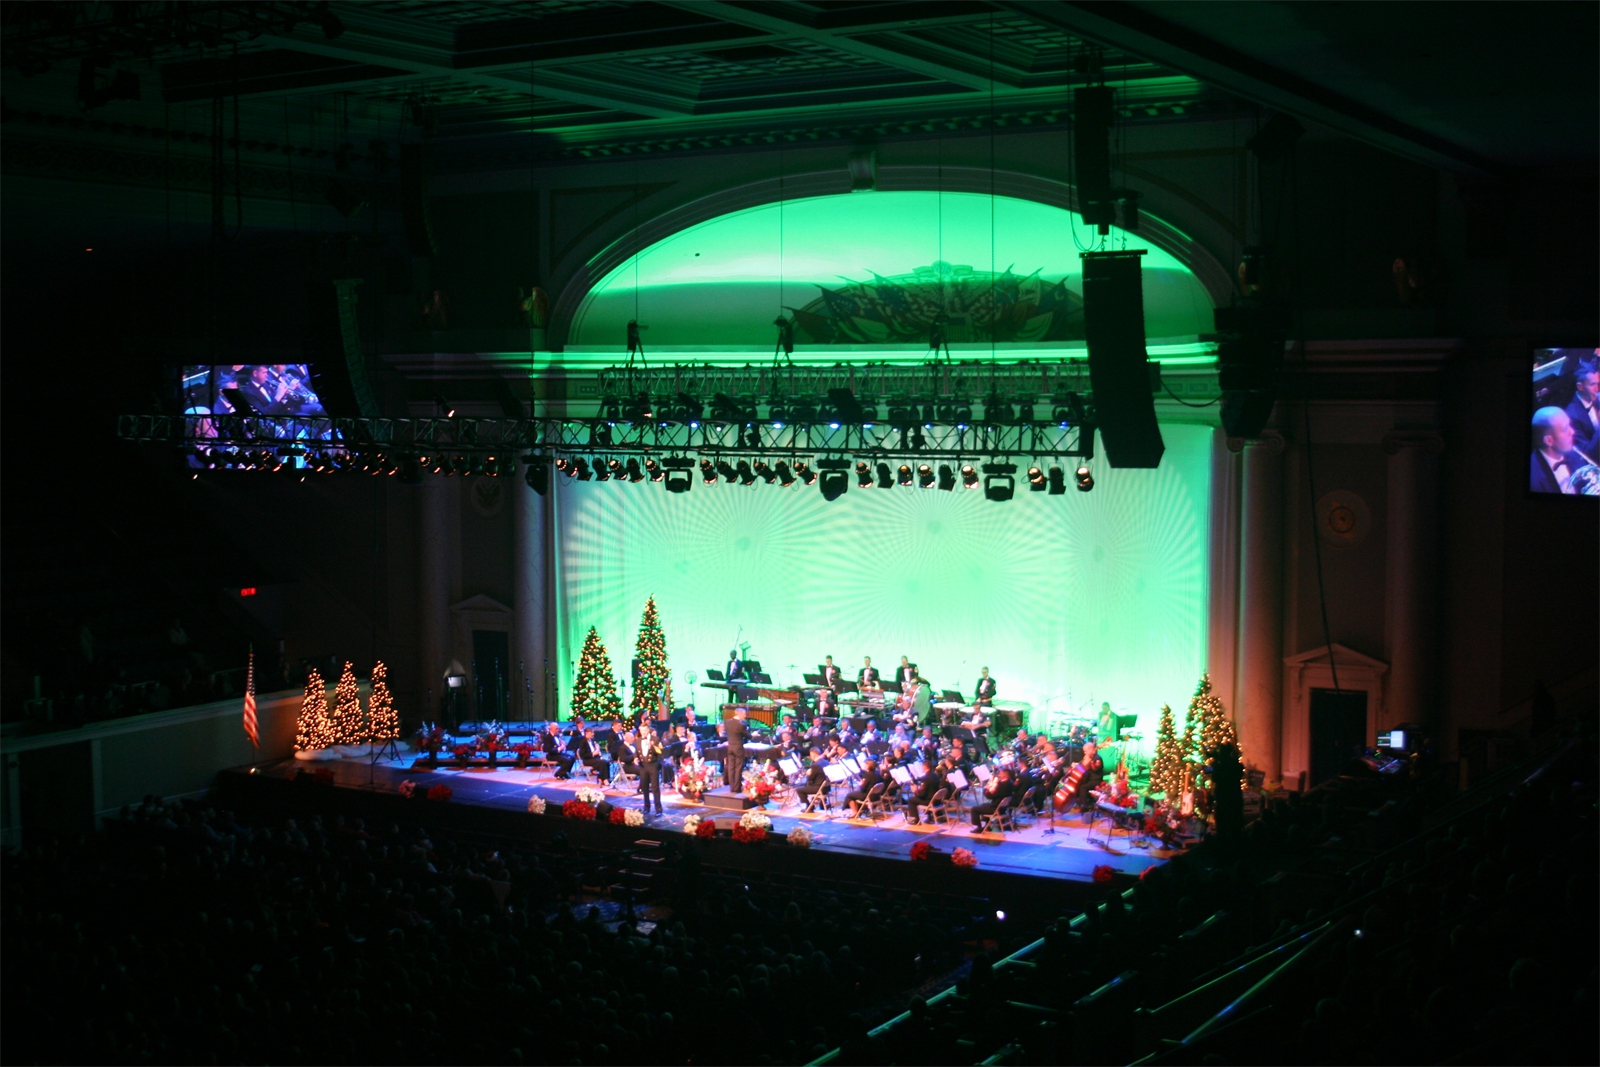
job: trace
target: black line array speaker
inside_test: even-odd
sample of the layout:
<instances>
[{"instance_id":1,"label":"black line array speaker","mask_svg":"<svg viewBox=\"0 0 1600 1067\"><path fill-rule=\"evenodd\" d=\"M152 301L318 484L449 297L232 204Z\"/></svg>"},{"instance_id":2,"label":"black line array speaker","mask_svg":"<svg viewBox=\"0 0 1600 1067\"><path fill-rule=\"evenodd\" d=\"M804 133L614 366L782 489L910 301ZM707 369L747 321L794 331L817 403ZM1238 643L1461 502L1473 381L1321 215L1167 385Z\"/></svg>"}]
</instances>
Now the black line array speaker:
<instances>
[{"instance_id":1,"label":"black line array speaker","mask_svg":"<svg viewBox=\"0 0 1600 1067\"><path fill-rule=\"evenodd\" d=\"M1074 109L1073 120L1074 179L1079 205L1079 212L1086 225L1109 225L1115 222L1115 204L1111 183L1110 152L1110 134L1113 122L1113 90L1103 85L1076 89L1073 96Z\"/></svg>"},{"instance_id":2,"label":"black line array speaker","mask_svg":"<svg viewBox=\"0 0 1600 1067\"><path fill-rule=\"evenodd\" d=\"M1143 250L1083 253L1083 290L1085 323L1092 391L1097 415L1096 422L1111 468L1156 468L1165 450L1155 413L1150 370L1145 347L1140 266Z\"/></svg>"},{"instance_id":3,"label":"black line array speaker","mask_svg":"<svg viewBox=\"0 0 1600 1067\"><path fill-rule=\"evenodd\" d=\"M338 417L378 417L381 411L360 343L356 288L362 279L346 278L327 283L314 283L309 286L310 322L306 337L306 347L315 391L329 414Z\"/></svg>"},{"instance_id":4,"label":"black line array speaker","mask_svg":"<svg viewBox=\"0 0 1600 1067\"><path fill-rule=\"evenodd\" d=\"M432 257L436 250L428 204L429 162L426 144L401 144L400 153L400 189L402 214L407 241L411 254L418 257Z\"/></svg>"}]
</instances>

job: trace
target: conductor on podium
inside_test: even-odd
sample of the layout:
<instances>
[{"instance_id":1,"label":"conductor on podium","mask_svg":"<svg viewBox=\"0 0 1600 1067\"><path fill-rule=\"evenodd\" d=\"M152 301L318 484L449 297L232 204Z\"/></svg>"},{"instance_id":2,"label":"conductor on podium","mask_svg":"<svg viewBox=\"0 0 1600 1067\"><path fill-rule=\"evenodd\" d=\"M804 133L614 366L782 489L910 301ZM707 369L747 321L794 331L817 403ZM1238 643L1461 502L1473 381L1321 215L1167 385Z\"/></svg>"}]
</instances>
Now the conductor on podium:
<instances>
[{"instance_id":1,"label":"conductor on podium","mask_svg":"<svg viewBox=\"0 0 1600 1067\"><path fill-rule=\"evenodd\" d=\"M736 794L742 790L742 776L747 729L745 708L739 707L734 710L734 717L725 721L719 725L718 732L725 737L727 744L727 753L724 760L724 778L726 786Z\"/></svg>"}]
</instances>

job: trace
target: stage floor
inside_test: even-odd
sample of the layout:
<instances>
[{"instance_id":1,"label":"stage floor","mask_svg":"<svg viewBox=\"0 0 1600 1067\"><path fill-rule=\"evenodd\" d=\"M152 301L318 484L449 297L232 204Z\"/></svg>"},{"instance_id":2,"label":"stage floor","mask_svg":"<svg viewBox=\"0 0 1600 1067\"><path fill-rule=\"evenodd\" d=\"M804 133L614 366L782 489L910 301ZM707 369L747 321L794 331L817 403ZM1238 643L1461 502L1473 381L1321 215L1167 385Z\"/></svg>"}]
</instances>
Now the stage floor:
<instances>
[{"instance_id":1,"label":"stage floor","mask_svg":"<svg viewBox=\"0 0 1600 1067\"><path fill-rule=\"evenodd\" d=\"M1089 882L1095 866L1108 865L1120 874L1135 876L1175 855L1139 834L1112 829L1104 815L1091 823L1077 812L1056 819L1053 829L1048 818L1009 833L975 834L968 814L942 825L908 825L899 813L876 822L802 813L798 804L767 808L775 833L786 834L797 825L804 825L814 834L813 848L909 862L913 844L927 839L944 852L960 846L974 851L983 867L1019 875ZM406 779L415 780L421 790L443 783L453 790L452 803L522 811L533 794L556 806L571 798L579 787L595 784L589 779L555 780L553 771L475 768L412 769L413 756L370 764L366 756L312 763L287 759L261 767L258 774L289 779L302 769L327 769L333 773L335 786L395 794ZM646 823L654 829L680 830L686 817L695 813L731 828L739 813L696 803L663 790L664 815ZM607 800L616 807L642 808L640 797L629 789L605 788Z\"/></svg>"}]
</instances>

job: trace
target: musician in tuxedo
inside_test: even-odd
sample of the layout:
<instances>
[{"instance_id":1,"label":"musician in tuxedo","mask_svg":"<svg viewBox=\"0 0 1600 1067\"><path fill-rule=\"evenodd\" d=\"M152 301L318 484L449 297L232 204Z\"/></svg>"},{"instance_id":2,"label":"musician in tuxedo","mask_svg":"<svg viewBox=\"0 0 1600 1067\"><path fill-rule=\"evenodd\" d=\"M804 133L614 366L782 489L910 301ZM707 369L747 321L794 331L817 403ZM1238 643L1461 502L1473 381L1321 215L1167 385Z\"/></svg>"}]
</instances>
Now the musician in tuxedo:
<instances>
[{"instance_id":1,"label":"musician in tuxedo","mask_svg":"<svg viewBox=\"0 0 1600 1067\"><path fill-rule=\"evenodd\" d=\"M836 691L832 688L823 688L816 691L817 705L814 715L819 718L836 718L839 713Z\"/></svg>"},{"instance_id":2,"label":"musician in tuxedo","mask_svg":"<svg viewBox=\"0 0 1600 1067\"><path fill-rule=\"evenodd\" d=\"M838 667L833 663L833 658L831 654L826 656L820 672L822 676L824 686L837 694L841 689L843 684L842 673Z\"/></svg>"},{"instance_id":3,"label":"musician in tuxedo","mask_svg":"<svg viewBox=\"0 0 1600 1067\"><path fill-rule=\"evenodd\" d=\"M957 769L962 770L964 774L971 773L972 763L963 738L958 737L951 740L951 745L947 757Z\"/></svg>"},{"instance_id":4,"label":"musician in tuxedo","mask_svg":"<svg viewBox=\"0 0 1600 1067\"><path fill-rule=\"evenodd\" d=\"M727 753L724 760L724 777L726 786L736 792L742 790L742 776L745 753L744 747L748 732L746 720L747 710L742 707L734 709L734 717L718 725L718 734L724 737L727 743Z\"/></svg>"},{"instance_id":5,"label":"musician in tuxedo","mask_svg":"<svg viewBox=\"0 0 1600 1067\"><path fill-rule=\"evenodd\" d=\"M857 681L859 692L875 692L881 689L879 671L872 665L870 656L863 657L863 666L859 672Z\"/></svg>"},{"instance_id":6,"label":"musician in tuxedo","mask_svg":"<svg viewBox=\"0 0 1600 1067\"><path fill-rule=\"evenodd\" d=\"M547 725L543 741L545 758L557 764L558 769L555 776L558 780L570 778L574 757L569 751L567 740L562 736L557 722L551 722Z\"/></svg>"},{"instance_id":7,"label":"musician in tuxedo","mask_svg":"<svg viewBox=\"0 0 1600 1067\"><path fill-rule=\"evenodd\" d=\"M685 705L683 723L691 734L694 734L696 727L702 725L698 719L694 704Z\"/></svg>"},{"instance_id":8,"label":"musician in tuxedo","mask_svg":"<svg viewBox=\"0 0 1600 1067\"><path fill-rule=\"evenodd\" d=\"M729 658L724 671L726 681L730 683L747 680L746 664L739 657L737 650L730 650Z\"/></svg>"},{"instance_id":9,"label":"musician in tuxedo","mask_svg":"<svg viewBox=\"0 0 1600 1067\"><path fill-rule=\"evenodd\" d=\"M576 760L581 762L595 773L597 777L603 779L608 771L608 762L600 745L594 738L594 728L585 726L581 736L576 737L570 748Z\"/></svg>"},{"instance_id":10,"label":"musician in tuxedo","mask_svg":"<svg viewBox=\"0 0 1600 1067\"><path fill-rule=\"evenodd\" d=\"M989 668L985 666L982 670L980 679L977 685L973 704L982 707L990 706L995 698L997 689L995 680L991 677Z\"/></svg>"},{"instance_id":11,"label":"musician in tuxedo","mask_svg":"<svg viewBox=\"0 0 1600 1067\"><path fill-rule=\"evenodd\" d=\"M1091 792L1102 787L1104 780L1104 760L1099 754L1096 742L1085 742L1083 756L1079 762L1084 769L1084 773L1078 784L1075 798L1081 811L1087 811L1095 802Z\"/></svg>"},{"instance_id":12,"label":"musician in tuxedo","mask_svg":"<svg viewBox=\"0 0 1600 1067\"><path fill-rule=\"evenodd\" d=\"M639 774L644 803L644 810L648 815L653 797L656 816L662 815L661 784L661 771L664 754L664 749L654 730L646 725L643 729L638 755Z\"/></svg>"},{"instance_id":13,"label":"musician in tuxedo","mask_svg":"<svg viewBox=\"0 0 1600 1067\"><path fill-rule=\"evenodd\" d=\"M933 736L931 727L925 727L913 745L912 749L916 757L932 766L940 757L938 740Z\"/></svg>"},{"instance_id":14,"label":"musician in tuxedo","mask_svg":"<svg viewBox=\"0 0 1600 1067\"><path fill-rule=\"evenodd\" d=\"M853 749L859 745L859 739L855 733L850 719L844 718L838 723L837 738L841 745L848 750Z\"/></svg>"},{"instance_id":15,"label":"musician in tuxedo","mask_svg":"<svg viewBox=\"0 0 1600 1067\"><path fill-rule=\"evenodd\" d=\"M860 736L859 742L864 749L882 739L878 733L875 721L869 720L868 724Z\"/></svg>"},{"instance_id":16,"label":"musician in tuxedo","mask_svg":"<svg viewBox=\"0 0 1600 1067\"><path fill-rule=\"evenodd\" d=\"M1533 448L1530 463L1530 489L1534 492L1554 494L1571 494L1575 491L1571 484L1572 475L1589 461L1587 457L1575 449L1575 436L1572 419L1565 410L1551 406L1538 409L1532 418Z\"/></svg>"},{"instance_id":17,"label":"musician in tuxedo","mask_svg":"<svg viewBox=\"0 0 1600 1067\"><path fill-rule=\"evenodd\" d=\"M932 765L929 772L917 786L907 807L906 822L914 825L920 823L920 808L930 803L936 793L947 786L949 772L955 768L947 759Z\"/></svg>"},{"instance_id":18,"label":"musician in tuxedo","mask_svg":"<svg viewBox=\"0 0 1600 1067\"><path fill-rule=\"evenodd\" d=\"M1576 450L1590 457L1594 457L1600 444L1600 363L1591 360L1583 363L1578 368L1574 384L1575 390L1574 397L1565 409L1573 426Z\"/></svg>"},{"instance_id":19,"label":"musician in tuxedo","mask_svg":"<svg viewBox=\"0 0 1600 1067\"><path fill-rule=\"evenodd\" d=\"M249 377L236 386L256 413L266 415L282 415L288 413L288 409L282 402L288 387L286 383L279 383L275 389L270 380L271 372L271 365L256 365L251 367Z\"/></svg>"},{"instance_id":20,"label":"musician in tuxedo","mask_svg":"<svg viewBox=\"0 0 1600 1067\"><path fill-rule=\"evenodd\" d=\"M872 789L884 781L878 761L870 758L865 763L859 786L846 795L844 799L848 807L851 818L857 818L861 808Z\"/></svg>"},{"instance_id":21,"label":"musician in tuxedo","mask_svg":"<svg viewBox=\"0 0 1600 1067\"><path fill-rule=\"evenodd\" d=\"M812 795L827 789L828 783L824 768L826 764L820 748L812 747L809 754L810 764L803 784L796 788L796 793L804 806Z\"/></svg>"},{"instance_id":22,"label":"musician in tuxedo","mask_svg":"<svg viewBox=\"0 0 1600 1067\"><path fill-rule=\"evenodd\" d=\"M985 789L986 798L985 802L974 807L971 812L973 829L977 831L981 826L985 817L994 813L1003 801L1015 793L1016 786L1010 767L1001 767L997 773L991 785Z\"/></svg>"},{"instance_id":23,"label":"musician in tuxedo","mask_svg":"<svg viewBox=\"0 0 1600 1067\"><path fill-rule=\"evenodd\" d=\"M630 731L620 735L614 733L609 749L610 760L620 767L623 772L639 778L638 748L635 734ZM641 779L640 792L644 788Z\"/></svg>"},{"instance_id":24,"label":"musician in tuxedo","mask_svg":"<svg viewBox=\"0 0 1600 1067\"><path fill-rule=\"evenodd\" d=\"M896 673L895 680L897 684L902 686L915 680L917 676L917 666L910 663L907 656L902 655Z\"/></svg>"}]
</instances>

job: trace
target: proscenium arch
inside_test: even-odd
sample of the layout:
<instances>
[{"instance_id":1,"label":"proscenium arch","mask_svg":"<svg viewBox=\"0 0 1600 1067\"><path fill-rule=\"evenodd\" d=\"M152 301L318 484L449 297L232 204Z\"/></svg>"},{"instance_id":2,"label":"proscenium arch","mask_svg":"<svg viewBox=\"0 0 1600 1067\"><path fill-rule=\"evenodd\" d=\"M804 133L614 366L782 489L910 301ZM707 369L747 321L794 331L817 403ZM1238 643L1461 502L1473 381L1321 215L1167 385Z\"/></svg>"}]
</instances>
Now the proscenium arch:
<instances>
[{"instance_id":1,"label":"proscenium arch","mask_svg":"<svg viewBox=\"0 0 1600 1067\"><path fill-rule=\"evenodd\" d=\"M572 326L589 293L620 266L664 240L701 223L749 209L777 203L837 195L870 196L874 193L850 193L848 175L831 170L758 180L712 193L633 225L595 253L563 287L553 309L548 340L555 345L569 343ZM1076 191L1069 185L1033 175L971 167L904 166L880 169L878 187L881 192L929 192L964 193L1026 201L1076 213ZM1140 241L1166 253L1192 274L1215 306L1229 302L1233 289L1230 273L1210 250L1174 226L1146 212L1141 214ZM1023 272L1039 265L1017 265Z\"/></svg>"}]
</instances>

